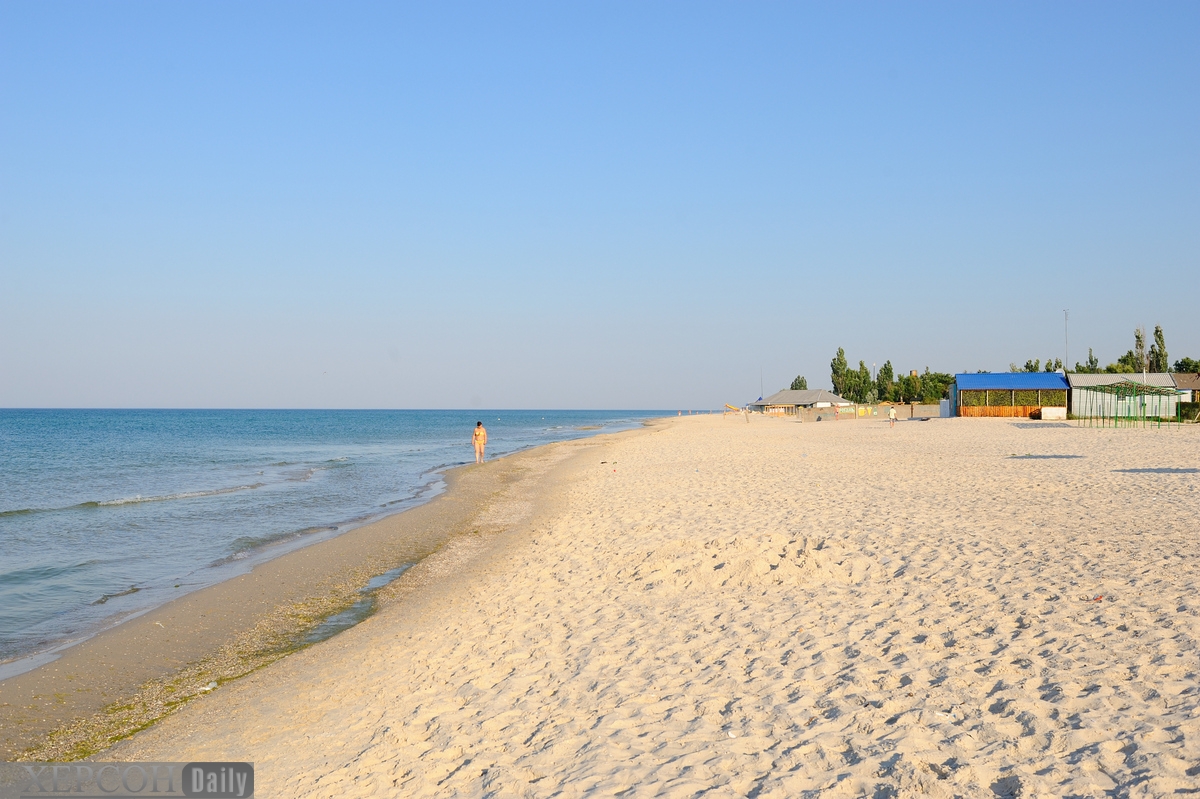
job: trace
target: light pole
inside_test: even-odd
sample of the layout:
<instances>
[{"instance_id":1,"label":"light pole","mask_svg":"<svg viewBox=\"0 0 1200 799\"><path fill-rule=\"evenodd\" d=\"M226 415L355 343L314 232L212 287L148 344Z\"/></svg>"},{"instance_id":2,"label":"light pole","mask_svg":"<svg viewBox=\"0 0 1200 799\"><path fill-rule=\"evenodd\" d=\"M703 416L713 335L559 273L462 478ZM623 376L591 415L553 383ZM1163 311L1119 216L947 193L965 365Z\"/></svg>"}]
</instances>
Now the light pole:
<instances>
[{"instance_id":1,"label":"light pole","mask_svg":"<svg viewBox=\"0 0 1200 799\"><path fill-rule=\"evenodd\" d=\"M1068 326L1069 314L1069 309L1064 309L1064 358L1063 371L1065 375L1067 373L1069 361L1069 330Z\"/></svg>"}]
</instances>

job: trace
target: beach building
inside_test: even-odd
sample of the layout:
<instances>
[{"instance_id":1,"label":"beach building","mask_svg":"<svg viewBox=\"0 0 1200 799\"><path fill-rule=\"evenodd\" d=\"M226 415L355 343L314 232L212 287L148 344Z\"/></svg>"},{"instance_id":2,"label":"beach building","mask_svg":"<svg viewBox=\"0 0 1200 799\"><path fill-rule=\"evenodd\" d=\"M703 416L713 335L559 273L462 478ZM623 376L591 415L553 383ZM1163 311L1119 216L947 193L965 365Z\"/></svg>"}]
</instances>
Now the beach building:
<instances>
[{"instance_id":1,"label":"beach building","mask_svg":"<svg viewBox=\"0 0 1200 799\"><path fill-rule=\"evenodd\" d=\"M1200 374L1194 373L1172 373L1171 376L1175 383L1176 388L1180 396L1180 401L1185 402L1196 402L1200 401Z\"/></svg>"},{"instance_id":2,"label":"beach building","mask_svg":"<svg viewBox=\"0 0 1200 799\"><path fill-rule=\"evenodd\" d=\"M786 389L750 404L749 408L771 415L797 415L799 408L823 408L851 406L853 403L831 392L824 390L796 390Z\"/></svg>"},{"instance_id":3,"label":"beach building","mask_svg":"<svg viewBox=\"0 0 1200 799\"><path fill-rule=\"evenodd\" d=\"M1044 418L1058 417L1065 418L1069 385L1065 375L1055 372L1012 372L1008 373L961 373L955 375L955 381L950 388L950 405L956 417L1028 417L1036 413Z\"/></svg>"},{"instance_id":4,"label":"beach building","mask_svg":"<svg viewBox=\"0 0 1200 799\"><path fill-rule=\"evenodd\" d=\"M1067 376L1070 386L1070 412L1075 417L1162 418L1176 418L1178 410L1179 394L1174 376L1168 373L1103 374L1071 374Z\"/></svg>"}]
</instances>

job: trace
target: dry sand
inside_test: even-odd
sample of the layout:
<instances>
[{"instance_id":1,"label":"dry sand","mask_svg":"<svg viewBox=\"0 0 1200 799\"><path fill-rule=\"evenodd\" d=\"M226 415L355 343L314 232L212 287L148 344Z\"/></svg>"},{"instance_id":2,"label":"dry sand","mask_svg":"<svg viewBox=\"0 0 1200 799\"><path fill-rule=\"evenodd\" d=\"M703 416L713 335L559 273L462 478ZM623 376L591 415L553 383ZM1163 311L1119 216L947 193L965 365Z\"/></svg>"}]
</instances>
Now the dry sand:
<instances>
[{"instance_id":1,"label":"dry sand","mask_svg":"<svg viewBox=\"0 0 1200 799\"><path fill-rule=\"evenodd\" d=\"M546 448L492 503L493 553L333 639L228 685L98 759L254 760L260 796L999 796L1167 796L1200 792L1199 474L1121 470L1198 467L1200 430L1097 430L996 420L825 423L686 417L656 430ZM1027 455L1081 455L1077 458L1012 458Z\"/></svg>"}]
</instances>

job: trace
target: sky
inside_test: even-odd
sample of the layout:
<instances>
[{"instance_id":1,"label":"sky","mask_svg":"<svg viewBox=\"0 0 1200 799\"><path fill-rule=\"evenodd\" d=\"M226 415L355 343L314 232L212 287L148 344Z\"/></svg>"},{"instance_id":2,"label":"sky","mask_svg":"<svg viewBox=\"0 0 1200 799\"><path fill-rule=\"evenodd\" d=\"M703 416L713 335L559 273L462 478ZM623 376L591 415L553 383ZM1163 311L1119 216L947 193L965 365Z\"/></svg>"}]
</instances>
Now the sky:
<instances>
[{"instance_id":1,"label":"sky","mask_svg":"<svg viewBox=\"0 0 1200 799\"><path fill-rule=\"evenodd\" d=\"M0 3L0 407L561 408L698 409L745 403L805 375L811 388L830 387L829 362L841 346L851 362L946 372L1005 369L1030 358L1113 361L1132 346L1134 327L1162 325L1170 358L1200 357L1196 288L1200 264L1200 3L1049 3L152 3Z\"/></svg>"}]
</instances>

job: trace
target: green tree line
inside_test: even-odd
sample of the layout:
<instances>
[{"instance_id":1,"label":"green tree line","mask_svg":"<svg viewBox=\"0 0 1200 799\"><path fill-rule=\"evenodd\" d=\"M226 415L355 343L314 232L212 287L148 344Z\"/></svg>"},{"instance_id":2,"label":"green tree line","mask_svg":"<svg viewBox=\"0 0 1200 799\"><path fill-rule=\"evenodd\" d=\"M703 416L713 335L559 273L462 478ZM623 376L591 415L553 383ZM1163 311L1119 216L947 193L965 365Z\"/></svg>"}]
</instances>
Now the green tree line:
<instances>
[{"instance_id":1,"label":"green tree line","mask_svg":"<svg viewBox=\"0 0 1200 799\"><path fill-rule=\"evenodd\" d=\"M831 380L835 393L853 402L867 404L879 402L922 403L934 403L948 396L948 389L954 378L951 374L930 371L928 366L921 375L914 371L897 377L889 359L873 376L864 361L860 360L857 369L850 368L843 348L839 347L831 363Z\"/></svg>"},{"instance_id":2,"label":"green tree line","mask_svg":"<svg viewBox=\"0 0 1200 799\"><path fill-rule=\"evenodd\" d=\"M1145 329L1141 327L1134 329L1134 347L1104 367L1089 347L1087 360L1082 363L1076 362L1073 372L1084 374L1130 374L1146 372L1156 373L1175 372L1200 372L1200 360L1184 357L1170 364L1162 326L1155 326L1152 343L1147 349ZM1062 360L1047 358L1043 369L1040 359L1027 360L1022 368L1010 363L1010 372L1055 372L1063 369Z\"/></svg>"},{"instance_id":3,"label":"green tree line","mask_svg":"<svg viewBox=\"0 0 1200 799\"><path fill-rule=\"evenodd\" d=\"M1144 372L1156 373L1175 372L1200 372L1200 360L1187 357L1181 358L1170 364L1164 333L1161 326L1156 325L1153 334L1153 340L1147 350L1145 328L1139 327L1134 330L1134 346L1114 362L1102 367L1090 347L1086 363L1076 362L1074 372L1086 374L1110 373L1115 374L1132 374Z\"/></svg>"},{"instance_id":4,"label":"green tree line","mask_svg":"<svg viewBox=\"0 0 1200 799\"><path fill-rule=\"evenodd\" d=\"M878 402L925 403L931 404L948 397L949 386L955 381L952 374L933 372L927 366L921 375L914 372L897 377L889 359L873 376L864 361L860 360L857 369L850 366L843 348L839 347L831 363L831 377L834 393L856 403L869 404ZM1155 326L1151 346L1146 347L1145 328L1139 327L1134 330L1134 347L1103 368L1090 347L1086 363L1075 363L1074 373L1090 374L1107 373L1174 372L1200 373L1200 360L1184 357L1170 365L1162 326ZM1048 358L1044 362L1040 359L1027 360L1022 368L1010 363L1011 372L1055 372L1063 370L1062 359ZM795 390L806 390L809 384L803 375L796 377L789 388Z\"/></svg>"}]
</instances>

